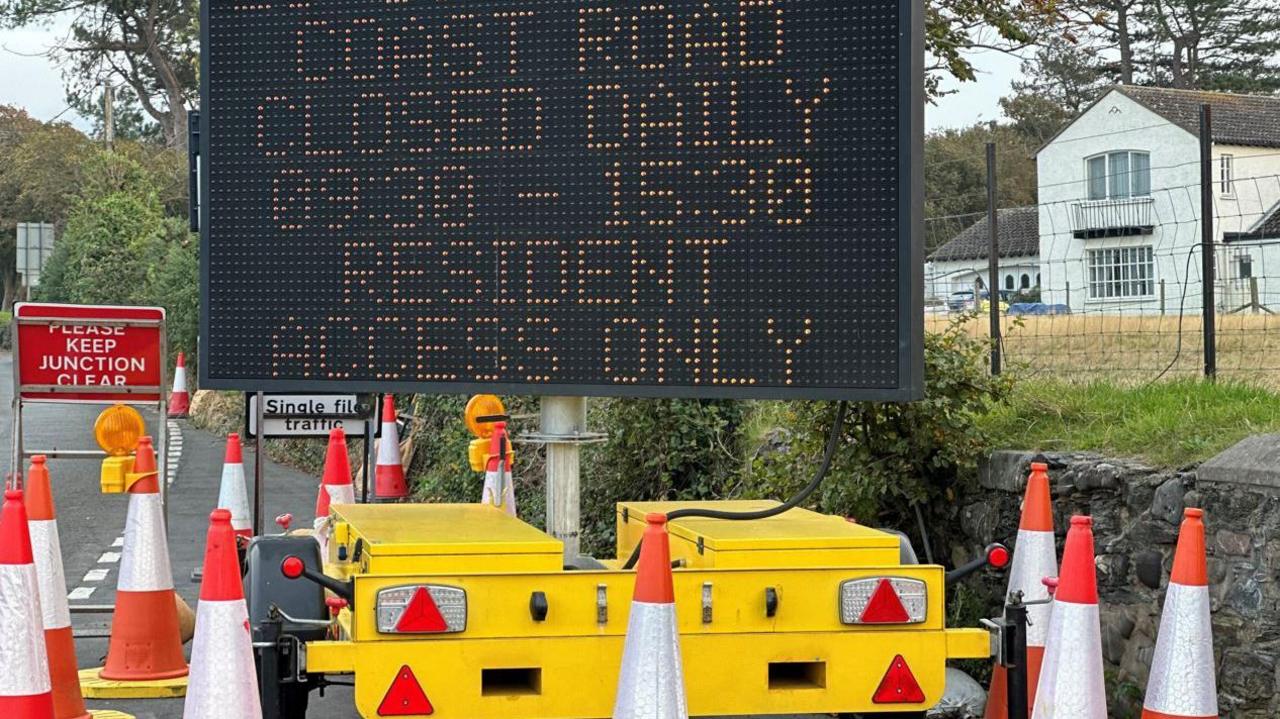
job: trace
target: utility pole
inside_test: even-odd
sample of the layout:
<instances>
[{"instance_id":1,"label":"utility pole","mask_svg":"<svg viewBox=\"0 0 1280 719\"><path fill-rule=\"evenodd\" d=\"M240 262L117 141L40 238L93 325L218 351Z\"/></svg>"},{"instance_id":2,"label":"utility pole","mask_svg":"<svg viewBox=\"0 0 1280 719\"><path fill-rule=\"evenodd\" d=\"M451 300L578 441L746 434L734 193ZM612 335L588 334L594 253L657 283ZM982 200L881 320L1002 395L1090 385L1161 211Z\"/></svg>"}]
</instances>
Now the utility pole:
<instances>
[{"instance_id":1,"label":"utility pole","mask_svg":"<svg viewBox=\"0 0 1280 719\"><path fill-rule=\"evenodd\" d=\"M103 103L104 117L104 142L107 149L109 150L113 149L114 135L114 94L113 87L109 82L104 85Z\"/></svg>"},{"instance_id":2,"label":"utility pole","mask_svg":"<svg viewBox=\"0 0 1280 719\"><path fill-rule=\"evenodd\" d=\"M104 85L103 101L104 121L104 144L108 150L113 148L115 130L114 125L114 88L109 82Z\"/></svg>"},{"instance_id":3,"label":"utility pole","mask_svg":"<svg viewBox=\"0 0 1280 719\"><path fill-rule=\"evenodd\" d=\"M989 317L991 348L990 355L991 375L1001 374L1001 341L999 281L999 271L998 222L996 204L996 147L994 141L986 144L987 184L987 211L989 255L988 272ZM980 298L975 294L975 306L981 308Z\"/></svg>"},{"instance_id":4,"label":"utility pole","mask_svg":"<svg viewBox=\"0 0 1280 719\"><path fill-rule=\"evenodd\" d=\"M1215 257L1215 253L1212 151L1212 116L1210 104L1202 104L1200 110L1200 127L1201 239L1202 304L1204 371L1205 377L1211 380L1216 378Z\"/></svg>"}]
</instances>

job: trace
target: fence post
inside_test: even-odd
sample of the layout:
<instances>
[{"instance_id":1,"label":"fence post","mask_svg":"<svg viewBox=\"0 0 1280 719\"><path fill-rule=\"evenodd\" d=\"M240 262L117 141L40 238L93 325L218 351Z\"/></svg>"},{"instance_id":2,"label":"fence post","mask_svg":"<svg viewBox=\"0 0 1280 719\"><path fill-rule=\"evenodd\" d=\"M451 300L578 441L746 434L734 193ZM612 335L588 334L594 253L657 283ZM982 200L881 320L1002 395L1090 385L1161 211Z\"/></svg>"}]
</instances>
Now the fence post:
<instances>
[{"instance_id":1,"label":"fence post","mask_svg":"<svg viewBox=\"0 0 1280 719\"><path fill-rule=\"evenodd\" d=\"M1159 304L1161 317L1166 314L1166 281L1162 278L1159 282Z\"/></svg>"},{"instance_id":2,"label":"fence post","mask_svg":"<svg viewBox=\"0 0 1280 719\"><path fill-rule=\"evenodd\" d=\"M1065 284L1065 303L1070 311L1071 308L1071 298L1070 300L1071 289L1069 279Z\"/></svg>"},{"instance_id":3,"label":"fence post","mask_svg":"<svg viewBox=\"0 0 1280 719\"><path fill-rule=\"evenodd\" d=\"M1200 137L1201 231L1202 299L1202 316L1204 359L1204 375L1211 380L1216 377L1216 337L1214 243L1212 148L1212 112L1209 104L1202 104L1200 110Z\"/></svg>"},{"instance_id":4,"label":"fence post","mask_svg":"<svg viewBox=\"0 0 1280 719\"><path fill-rule=\"evenodd\" d=\"M1250 306L1252 310L1252 314L1260 314L1262 307L1260 300L1259 287L1257 277L1249 277L1250 297Z\"/></svg>"},{"instance_id":5,"label":"fence post","mask_svg":"<svg viewBox=\"0 0 1280 719\"><path fill-rule=\"evenodd\" d=\"M1001 343L999 279L999 269L998 222L996 206L996 147L994 142L988 142L986 146L987 186L987 214L989 247L988 270L989 318L991 349L991 375L999 375L1001 371Z\"/></svg>"}]
</instances>

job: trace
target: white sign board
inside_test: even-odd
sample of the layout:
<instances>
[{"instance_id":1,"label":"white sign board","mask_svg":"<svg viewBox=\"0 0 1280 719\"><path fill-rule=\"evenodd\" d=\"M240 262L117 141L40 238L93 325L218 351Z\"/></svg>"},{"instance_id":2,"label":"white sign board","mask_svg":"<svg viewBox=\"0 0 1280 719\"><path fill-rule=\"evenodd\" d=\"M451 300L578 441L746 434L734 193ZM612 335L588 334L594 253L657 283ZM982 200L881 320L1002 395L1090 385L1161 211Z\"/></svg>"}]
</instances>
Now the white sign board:
<instances>
[{"instance_id":1,"label":"white sign board","mask_svg":"<svg viewBox=\"0 0 1280 719\"><path fill-rule=\"evenodd\" d=\"M332 429L342 428L348 437L363 438L367 420L374 416L374 397L370 395L344 394L265 394L264 398L263 417L263 437L297 437L318 436L327 437ZM246 423L248 437L257 436L257 394L247 393L246 398ZM375 423L375 433L380 432L380 425Z\"/></svg>"},{"instance_id":2,"label":"white sign board","mask_svg":"<svg viewBox=\"0 0 1280 719\"><path fill-rule=\"evenodd\" d=\"M17 272L22 275L28 288L39 286L40 276L47 261L53 250L54 242L54 225L47 223L18 223L16 240Z\"/></svg>"}]
</instances>

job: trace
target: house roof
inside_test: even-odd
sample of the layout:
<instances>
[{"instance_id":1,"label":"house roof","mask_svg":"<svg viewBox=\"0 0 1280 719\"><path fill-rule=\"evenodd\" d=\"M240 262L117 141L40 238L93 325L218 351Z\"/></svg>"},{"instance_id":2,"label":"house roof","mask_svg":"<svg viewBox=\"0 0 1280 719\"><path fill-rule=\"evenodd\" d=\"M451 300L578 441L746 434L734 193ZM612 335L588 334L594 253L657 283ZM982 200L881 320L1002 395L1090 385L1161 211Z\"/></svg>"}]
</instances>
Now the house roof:
<instances>
[{"instance_id":1,"label":"house roof","mask_svg":"<svg viewBox=\"0 0 1280 719\"><path fill-rule=\"evenodd\" d=\"M1248 95L1127 85L1109 86L1079 115L1053 135L1040 149L1050 144L1064 131L1112 92L1119 93L1199 138L1199 112L1201 104L1209 104L1212 112L1212 139L1217 144L1275 148L1280 147L1280 96Z\"/></svg>"},{"instance_id":2,"label":"house roof","mask_svg":"<svg viewBox=\"0 0 1280 719\"><path fill-rule=\"evenodd\" d=\"M1272 207L1248 230L1244 232L1223 232L1223 242L1264 240L1271 239L1280 239L1280 201Z\"/></svg>"},{"instance_id":3,"label":"house roof","mask_svg":"<svg viewBox=\"0 0 1280 719\"><path fill-rule=\"evenodd\" d=\"M997 233L998 249L1000 257L1012 257L1035 256L1039 254L1039 212L1037 206L1001 209L997 211ZM988 223L985 214L979 220L962 231L929 255L929 261L956 261L988 258L989 251Z\"/></svg>"}]
</instances>

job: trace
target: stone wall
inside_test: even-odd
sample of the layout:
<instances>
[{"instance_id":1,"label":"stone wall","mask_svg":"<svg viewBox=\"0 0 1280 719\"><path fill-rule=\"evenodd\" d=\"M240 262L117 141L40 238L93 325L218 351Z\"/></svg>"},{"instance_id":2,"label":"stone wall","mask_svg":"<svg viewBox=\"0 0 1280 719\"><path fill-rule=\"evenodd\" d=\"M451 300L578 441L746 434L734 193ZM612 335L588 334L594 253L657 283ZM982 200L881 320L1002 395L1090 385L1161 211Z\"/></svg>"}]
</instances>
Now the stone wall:
<instances>
[{"instance_id":1,"label":"stone wall","mask_svg":"<svg viewBox=\"0 0 1280 719\"><path fill-rule=\"evenodd\" d=\"M1131 460L1116 460L1088 454L1048 454L1059 550L1072 514L1093 516L1102 620L1103 647L1112 719L1139 716L1159 622L1159 615L1184 506L1206 510L1208 561L1220 712L1233 719L1260 719L1280 716L1277 675L1280 653L1280 485L1267 477L1267 468L1280 480L1280 463L1258 455L1280 452L1280 436L1254 438L1198 468L1159 469ZM981 496L960 508L961 528L969 545L955 547L953 561L962 561L993 540L1013 545L1031 453L996 452L980 471ZM971 585L988 593L993 615L997 613L1004 587Z\"/></svg>"}]
</instances>

